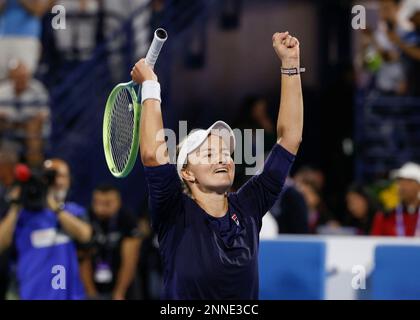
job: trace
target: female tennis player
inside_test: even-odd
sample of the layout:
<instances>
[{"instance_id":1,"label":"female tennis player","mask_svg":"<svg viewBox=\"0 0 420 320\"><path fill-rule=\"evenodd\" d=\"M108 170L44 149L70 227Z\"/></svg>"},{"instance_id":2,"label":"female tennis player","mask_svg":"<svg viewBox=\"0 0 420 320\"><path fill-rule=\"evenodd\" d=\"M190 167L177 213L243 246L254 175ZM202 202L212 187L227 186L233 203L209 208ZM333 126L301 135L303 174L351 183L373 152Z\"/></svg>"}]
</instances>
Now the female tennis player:
<instances>
[{"instance_id":1,"label":"female tennis player","mask_svg":"<svg viewBox=\"0 0 420 320\"><path fill-rule=\"evenodd\" d=\"M142 84L143 107L140 125L140 152L149 189L149 201L152 224L158 235L160 251L164 267L164 285L162 299L258 299L259 280L258 271L259 232L262 225L262 217L271 207L280 193L285 180L300 145L303 125L303 103L300 74L299 41L286 32L274 34L272 38L274 49L281 61L281 99L277 123L277 142L272 148L260 173L254 176L236 192L228 192L233 182L235 167L231 156L236 142L232 130L226 123L219 121L206 130L199 130L189 134L180 145L176 165L170 163L168 154L159 151L168 147L158 133L163 127L160 99L160 87L156 76L151 68L145 64L144 59L137 62L131 73L133 80ZM183 184L188 188L188 194L183 191Z\"/></svg>"}]
</instances>

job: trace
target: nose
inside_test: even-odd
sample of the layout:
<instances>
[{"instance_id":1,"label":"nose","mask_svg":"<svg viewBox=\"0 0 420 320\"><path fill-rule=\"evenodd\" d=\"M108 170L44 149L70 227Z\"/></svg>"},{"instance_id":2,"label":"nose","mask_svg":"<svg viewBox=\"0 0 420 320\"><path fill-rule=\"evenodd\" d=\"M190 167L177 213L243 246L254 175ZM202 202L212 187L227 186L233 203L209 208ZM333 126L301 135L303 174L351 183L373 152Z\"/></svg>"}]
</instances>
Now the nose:
<instances>
[{"instance_id":1,"label":"nose","mask_svg":"<svg viewBox=\"0 0 420 320\"><path fill-rule=\"evenodd\" d=\"M219 164L225 164L229 161L227 161L227 156L222 153L221 153L219 157Z\"/></svg>"}]
</instances>

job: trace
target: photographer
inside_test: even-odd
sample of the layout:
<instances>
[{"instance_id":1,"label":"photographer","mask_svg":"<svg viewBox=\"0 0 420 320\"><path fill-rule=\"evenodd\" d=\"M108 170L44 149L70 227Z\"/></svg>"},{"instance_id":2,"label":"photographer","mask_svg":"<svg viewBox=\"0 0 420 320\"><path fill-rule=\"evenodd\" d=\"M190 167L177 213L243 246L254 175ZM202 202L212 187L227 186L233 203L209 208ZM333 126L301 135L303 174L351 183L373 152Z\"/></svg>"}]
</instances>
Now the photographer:
<instances>
[{"instance_id":1,"label":"photographer","mask_svg":"<svg viewBox=\"0 0 420 320\"><path fill-rule=\"evenodd\" d=\"M69 184L69 177L67 183L65 173L69 172L67 164L63 161L57 159L45 163L44 170L40 173L33 173L24 165L16 166L16 177L19 183L12 188L8 195L9 208L5 216L0 223L0 252L13 245L17 255L16 268L16 275L19 286L19 294L21 299L45 299L49 300L84 299L84 290L80 278L76 247L76 242L85 243L90 241L92 232L89 224L84 221L85 215L85 210L76 204L64 201L63 191Z\"/></svg>"},{"instance_id":2,"label":"photographer","mask_svg":"<svg viewBox=\"0 0 420 320\"><path fill-rule=\"evenodd\" d=\"M123 207L120 193L118 189L112 186L103 185L95 188L92 198L92 203L90 213L90 219L93 227L94 233L92 245L87 256L83 260L81 264L81 273L88 297L91 299L111 299L116 300L133 299L137 299L137 293L133 284L135 278L139 252L141 243L141 237L137 223L137 218Z\"/></svg>"}]
</instances>

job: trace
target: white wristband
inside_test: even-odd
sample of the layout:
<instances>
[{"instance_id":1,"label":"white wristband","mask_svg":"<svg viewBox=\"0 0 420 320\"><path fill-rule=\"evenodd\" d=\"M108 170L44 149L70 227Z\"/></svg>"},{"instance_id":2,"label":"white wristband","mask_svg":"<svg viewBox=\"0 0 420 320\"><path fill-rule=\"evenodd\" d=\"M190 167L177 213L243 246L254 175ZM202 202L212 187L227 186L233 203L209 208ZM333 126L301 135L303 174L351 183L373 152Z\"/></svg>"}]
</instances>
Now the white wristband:
<instances>
[{"instance_id":1,"label":"white wristband","mask_svg":"<svg viewBox=\"0 0 420 320\"><path fill-rule=\"evenodd\" d=\"M145 100L149 99L153 99L157 100L161 103L161 91L159 82L152 80L147 80L142 83L141 98L142 98L141 103L143 104Z\"/></svg>"}]
</instances>

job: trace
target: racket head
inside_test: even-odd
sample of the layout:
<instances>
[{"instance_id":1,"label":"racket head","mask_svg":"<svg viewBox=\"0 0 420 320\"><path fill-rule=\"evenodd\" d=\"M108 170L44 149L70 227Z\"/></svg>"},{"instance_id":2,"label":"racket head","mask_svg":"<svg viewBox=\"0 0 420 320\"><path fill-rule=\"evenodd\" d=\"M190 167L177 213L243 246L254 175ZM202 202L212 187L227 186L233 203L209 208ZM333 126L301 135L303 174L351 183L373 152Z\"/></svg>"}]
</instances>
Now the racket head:
<instances>
[{"instance_id":1,"label":"racket head","mask_svg":"<svg viewBox=\"0 0 420 320\"><path fill-rule=\"evenodd\" d=\"M132 82L118 84L111 92L107 100L103 120L103 147L107 165L112 175L118 178L122 178L128 175L131 171L136 161L139 150L139 125L141 110L141 104L137 102L138 98Z\"/></svg>"}]
</instances>

